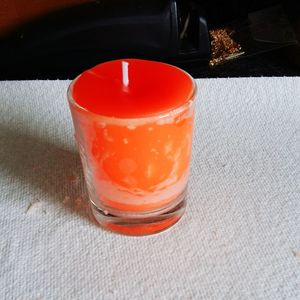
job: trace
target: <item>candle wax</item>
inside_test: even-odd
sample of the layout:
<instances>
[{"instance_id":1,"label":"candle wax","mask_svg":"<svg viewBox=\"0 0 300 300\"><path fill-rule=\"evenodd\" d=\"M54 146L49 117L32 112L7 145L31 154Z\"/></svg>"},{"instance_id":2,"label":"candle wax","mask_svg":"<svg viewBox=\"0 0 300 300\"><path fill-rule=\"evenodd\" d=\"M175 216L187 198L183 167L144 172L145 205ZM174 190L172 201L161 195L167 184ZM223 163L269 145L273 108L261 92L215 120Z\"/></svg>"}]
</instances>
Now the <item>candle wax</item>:
<instances>
[{"instance_id":1,"label":"candle wax","mask_svg":"<svg viewBox=\"0 0 300 300\"><path fill-rule=\"evenodd\" d=\"M122 65L121 60L101 64L81 74L74 86L73 91L73 96L77 104L89 111L105 116L121 118L133 118L146 117L157 114L162 114L182 105L192 96L193 91L193 81L188 75L177 68L163 63L140 60L129 59L125 60L128 64L128 72L129 82L128 87L123 86Z\"/></svg>"},{"instance_id":2,"label":"candle wax","mask_svg":"<svg viewBox=\"0 0 300 300\"><path fill-rule=\"evenodd\" d=\"M96 206L113 214L149 212L157 211L175 205L174 201L184 192L187 182L192 140L194 83L190 76L175 67L161 63L141 60L128 59L126 85L124 83L122 60L101 64L83 73L76 79L72 89L72 96L76 105L72 112L73 118L77 120L76 133L80 151L83 158L85 174L88 183L92 201Z\"/></svg>"}]
</instances>

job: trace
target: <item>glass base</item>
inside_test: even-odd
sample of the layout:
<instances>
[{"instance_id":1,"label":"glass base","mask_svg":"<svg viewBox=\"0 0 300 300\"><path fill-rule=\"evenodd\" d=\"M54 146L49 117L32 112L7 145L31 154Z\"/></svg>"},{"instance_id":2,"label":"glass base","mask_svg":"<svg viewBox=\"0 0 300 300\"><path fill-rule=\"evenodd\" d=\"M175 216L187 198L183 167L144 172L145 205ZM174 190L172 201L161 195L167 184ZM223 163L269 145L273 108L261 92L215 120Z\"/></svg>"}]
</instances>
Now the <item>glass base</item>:
<instances>
[{"instance_id":1,"label":"glass base","mask_svg":"<svg viewBox=\"0 0 300 300\"><path fill-rule=\"evenodd\" d=\"M105 213L105 212L97 207L91 202L91 208L93 215L97 222L104 228L111 231L126 235L138 236L154 234L162 231L170 227L176 223L181 218L184 213L186 205L186 201L184 197L181 202L166 212L165 210L162 214L148 216L144 213L141 217L119 216L114 215Z\"/></svg>"}]
</instances>

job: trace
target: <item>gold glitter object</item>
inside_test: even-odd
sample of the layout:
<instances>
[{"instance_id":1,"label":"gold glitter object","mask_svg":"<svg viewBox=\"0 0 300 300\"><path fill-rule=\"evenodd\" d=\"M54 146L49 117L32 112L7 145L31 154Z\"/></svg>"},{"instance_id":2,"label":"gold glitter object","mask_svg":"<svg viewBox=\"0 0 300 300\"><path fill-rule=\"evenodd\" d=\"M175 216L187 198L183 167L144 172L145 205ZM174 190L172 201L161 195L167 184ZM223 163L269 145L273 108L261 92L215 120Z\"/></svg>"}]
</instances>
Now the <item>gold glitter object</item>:
<instances>
[{"instance_id":1,"label":"gold glitter object","mask_svg":"<svg viewBox=\"0 0 300 300\"><path fill-rule=\"evenodd\" d=\"M214 29L209 31L210 36L211 40L211 48L212 52L211 59L209 63L210 66L213 66L218 65L226 61L237 57L243 54L241 46L236 42L234 41L232 37L234 33L234 31L229 29Z\"/></svg>"}]
</instances>

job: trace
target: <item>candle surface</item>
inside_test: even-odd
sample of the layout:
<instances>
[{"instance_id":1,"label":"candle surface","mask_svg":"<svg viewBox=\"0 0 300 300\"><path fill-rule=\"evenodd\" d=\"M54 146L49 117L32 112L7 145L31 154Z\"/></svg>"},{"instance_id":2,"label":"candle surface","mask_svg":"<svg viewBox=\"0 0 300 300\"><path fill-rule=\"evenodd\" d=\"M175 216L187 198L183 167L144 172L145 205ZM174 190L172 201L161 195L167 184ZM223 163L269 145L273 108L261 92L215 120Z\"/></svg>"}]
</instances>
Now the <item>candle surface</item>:
<instances>
[{"instance_id":1,"label":"candle surface","mask_svg":"<svg viewBox=\"0 0 300 300\"><path fill-rule=\"evenodd\" d=\"M169 111L180 106L190 99L194 90L193 87L194 84L192 79L188 74L177 68L163 63L157 62L134 59L127 59L108 62L98 65L93 68L82 73L75 82L73 88L73 97L77 104L88 111L105 116L123 118L135 118L148 116L158 114ZM128 79L128 83L124 85L124 64L122 67L122 62L127 63Z\"/></svg>"}]
</instances>

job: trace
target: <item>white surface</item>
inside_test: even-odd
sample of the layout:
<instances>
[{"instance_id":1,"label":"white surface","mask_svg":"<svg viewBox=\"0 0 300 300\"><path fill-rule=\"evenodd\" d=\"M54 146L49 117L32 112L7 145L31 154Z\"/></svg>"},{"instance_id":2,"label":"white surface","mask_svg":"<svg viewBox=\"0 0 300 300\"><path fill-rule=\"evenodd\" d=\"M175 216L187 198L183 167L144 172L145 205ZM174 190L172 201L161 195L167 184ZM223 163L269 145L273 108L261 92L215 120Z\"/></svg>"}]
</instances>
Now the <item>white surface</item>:
<instances>
[{"instance_id":1,"label":"white surface","mask_svg":"<svg viewBox=\"0 0 300 300\"><path fill-rule=\"evenodd\" d=\"M187 212L182 220L168 231L150 237L128 237L105 232L88 220L81 199L86 197L79 158L74 146L72 123L65 96L69 81L0 82L0 137L0 164L1 168L0 187L0 299L207 299L300 299L300 78L246 78L242 79L199 79L199 96Z\"/></svg>"}]
</instances>

